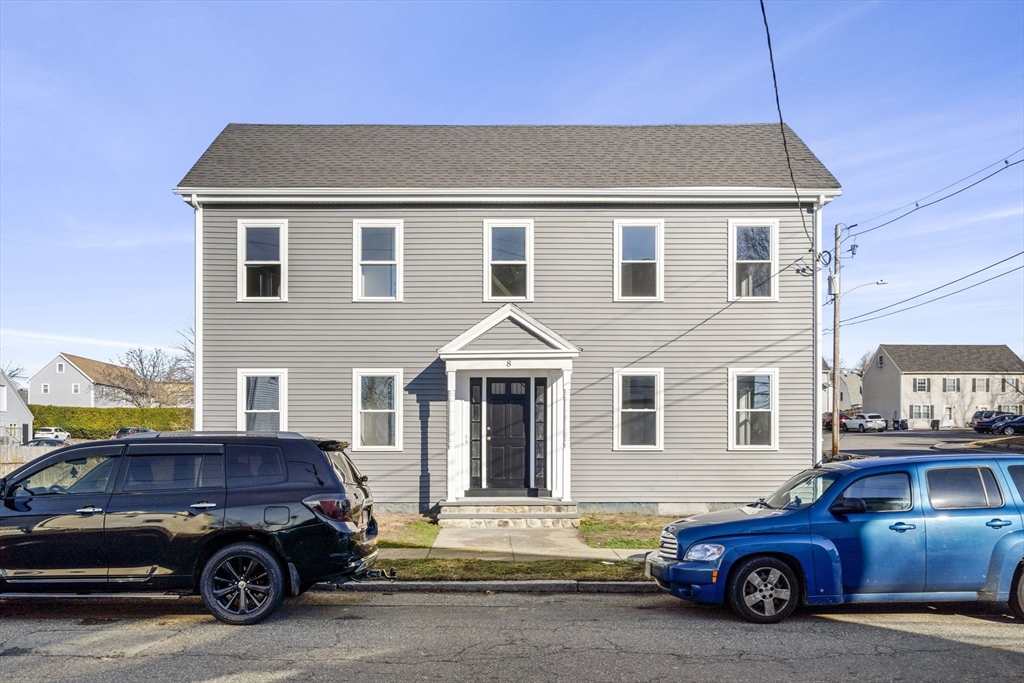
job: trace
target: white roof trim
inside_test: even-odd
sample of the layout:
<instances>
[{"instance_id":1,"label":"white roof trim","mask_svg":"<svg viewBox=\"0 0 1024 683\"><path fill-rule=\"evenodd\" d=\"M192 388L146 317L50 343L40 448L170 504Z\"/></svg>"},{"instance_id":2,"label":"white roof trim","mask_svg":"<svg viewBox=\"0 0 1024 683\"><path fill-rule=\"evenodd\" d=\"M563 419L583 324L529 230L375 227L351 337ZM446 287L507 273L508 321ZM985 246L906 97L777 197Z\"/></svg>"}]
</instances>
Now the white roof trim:
<instances>
[{"instance_id":1,"label":"white roof trim","mask_svg":"<svg viewBox=\"0 0 1024 683\"><path fill-rule=\"evenodd\" d=\"M549 203L572 202L674 202L683 201L706 202L792 202L795 198L793 188L717 187L600 188L215 188L176 188L172 191L190 201L194 197L199 204L213 202L240 202L252 203L275 202L341 202L345 203L392 202L438 203L465 202L503 203L514 202L544 202ZM801 202L815 203L820 202L828 203L841 194L841 189L799 188Z\"/></svg>"},{"instance_id":2,"label":"white roof trim","mask_svg":"<svg viewBox=\"0 0 1024 683\"><path fill-rule=\"evenodd\" d=\"M505 358L576 357L582 350L511 303L503 306L438 350L438 355L445 360L457 358L466 359L481 359L497 357ZM465 350L466 347L505 320L511 320L554 348L543 350Z\"/></svg>"},{"instance_id":3,"label":"white roof trim","mask_svg":"<svg viewBox=\"0 0 1024 683\"><path fill-rule=\"evenodd\" d=\"M38 371L28 378L27 383L31 383L36 376L58 359L62 359L67 363L73 367L87 379L95 385L96 381L74 363L69 360L63 353L60 353L50 361L42 366Z\"/></svg>"}]
</instances>

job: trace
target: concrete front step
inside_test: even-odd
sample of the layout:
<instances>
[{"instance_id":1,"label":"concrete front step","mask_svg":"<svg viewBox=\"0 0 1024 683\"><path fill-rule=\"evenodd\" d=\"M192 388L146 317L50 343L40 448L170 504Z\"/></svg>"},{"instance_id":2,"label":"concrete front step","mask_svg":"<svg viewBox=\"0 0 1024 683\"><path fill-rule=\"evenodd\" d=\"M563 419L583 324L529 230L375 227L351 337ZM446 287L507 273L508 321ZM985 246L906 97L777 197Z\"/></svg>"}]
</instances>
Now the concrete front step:
<instances>
[{"instance_id":1,"label":"concrete front step","mask_svg":"<svg viewBox=\"0 0 1024 683\"><path fill-rule=\"evenodd\" d=\"M483 499L475 498L441 503L437 523L441 527L466 528L574 528L579 526L579 513L575 502L546 499Z\"/></svg>"}]
</instances>

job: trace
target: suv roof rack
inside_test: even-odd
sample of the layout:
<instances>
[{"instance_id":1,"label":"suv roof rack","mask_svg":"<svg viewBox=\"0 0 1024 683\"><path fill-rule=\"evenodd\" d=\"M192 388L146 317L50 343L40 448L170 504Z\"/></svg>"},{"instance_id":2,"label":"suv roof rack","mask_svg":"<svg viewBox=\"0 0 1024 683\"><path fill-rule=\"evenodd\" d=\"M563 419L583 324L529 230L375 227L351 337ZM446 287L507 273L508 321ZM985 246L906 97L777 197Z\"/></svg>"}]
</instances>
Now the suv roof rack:
<instances>
[{"instance_id":1,"label":"suv roof rack","mask_svg":"<svg viewBox=\"0 0 1024 683\"><path fill-rule=\"evenodd\" d=\"M152 432L143 432L126 436L121 440L138 440L174 437L253 437L287 439L307 439L303 435L296 432L284 431L173 431L167 432L156 431Z\"/></svg>"}]
</instances>

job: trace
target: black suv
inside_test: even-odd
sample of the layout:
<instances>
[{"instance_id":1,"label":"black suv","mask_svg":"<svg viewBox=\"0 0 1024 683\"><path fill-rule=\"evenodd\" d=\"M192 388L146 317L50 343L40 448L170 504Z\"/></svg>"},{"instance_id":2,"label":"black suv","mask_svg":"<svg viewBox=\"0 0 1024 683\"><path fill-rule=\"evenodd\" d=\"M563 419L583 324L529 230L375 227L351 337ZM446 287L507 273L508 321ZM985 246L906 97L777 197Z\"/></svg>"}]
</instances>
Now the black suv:
<instances>
[{"instance_id":1,"label":"black suv","mask_svg":"<svg viewBox=\"0 0 1024 683\"><path fill-rule=\"evenodd\" d=\"M114 440L78 445L54 451L0 479L0 593L122 593L141 590L200 594L215 618L230 624L255 624L277 609L285 595L299 595L317 582L359 578L368 573L377 556L377 526L366 481L336 441L314 441L294 433L261 434L149 433Z\"/></svg>"}]
</instances>

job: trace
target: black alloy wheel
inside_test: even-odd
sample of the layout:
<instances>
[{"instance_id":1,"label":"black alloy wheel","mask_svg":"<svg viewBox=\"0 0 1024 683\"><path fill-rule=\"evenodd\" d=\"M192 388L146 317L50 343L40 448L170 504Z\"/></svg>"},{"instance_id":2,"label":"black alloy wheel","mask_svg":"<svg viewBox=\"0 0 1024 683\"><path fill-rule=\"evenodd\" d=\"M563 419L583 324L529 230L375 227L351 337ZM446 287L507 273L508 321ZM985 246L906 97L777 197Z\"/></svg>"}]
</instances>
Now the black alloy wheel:
<instances>
[{"instance_id":1,"label":"black alloy wheel","mask_svg":"<svg viewBox=\"0 0 1024 683\"><path fill-rule=\"evenodd\" d=\"M793 570L784 562L774 557L766 556L750 558L733 571L727 587L727 600L730 607L736 614L749 622L762 624L776 623L791 615L798 605L801 595L800 582Z\"/></svg>"},{"instance_id":2,"label":"black alloy wheel","mask_svg":"<svg viewBox=\"0 0 1024 683\"><path fill-rule=\"evenodd\" d=\"M284 596L284 579L280 564L275 556L264 547L254 543L239 543L225 547L213 555L204 566L200 582L201 594L206 606L219 621L234 625L248 625L257 623L273 613L279 607Z\"/></svg>"}]
</instances>

